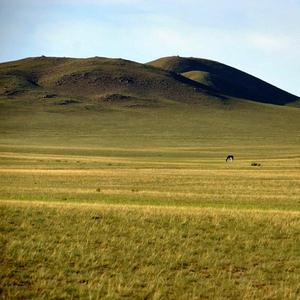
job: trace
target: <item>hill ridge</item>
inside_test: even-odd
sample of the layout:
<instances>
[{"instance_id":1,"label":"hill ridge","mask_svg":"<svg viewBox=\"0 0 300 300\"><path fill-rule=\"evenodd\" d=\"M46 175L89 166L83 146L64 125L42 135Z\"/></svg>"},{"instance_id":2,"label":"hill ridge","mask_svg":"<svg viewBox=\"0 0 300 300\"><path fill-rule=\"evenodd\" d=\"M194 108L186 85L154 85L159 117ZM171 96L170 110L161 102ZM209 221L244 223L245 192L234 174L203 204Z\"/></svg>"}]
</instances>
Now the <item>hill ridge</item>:
<instances>
[{"instance_id":1,"label":"hill ridge","mask_svg":"<svg viewBox=\"0 0 300 300\"><path fill-rule=\"evenodd\" d=\"M121 58L94 57L86 58L54 57L40 56L2 63L0 63L0 97L21 97L29 93L30 97L39 99L49 95L58 95L64 97L81 97L94 101L101 101L105 99L114 99L109 95L120 95L119 99L148 99L163 101L171 101L187 103L221 103L225 100L232 101L237 98L271 104L282 105L297 102L299 98L244 72L229 66L212 60L189 57L187 58L176 56L165 57L145 64Z\"/></svg>"}]
</instances>

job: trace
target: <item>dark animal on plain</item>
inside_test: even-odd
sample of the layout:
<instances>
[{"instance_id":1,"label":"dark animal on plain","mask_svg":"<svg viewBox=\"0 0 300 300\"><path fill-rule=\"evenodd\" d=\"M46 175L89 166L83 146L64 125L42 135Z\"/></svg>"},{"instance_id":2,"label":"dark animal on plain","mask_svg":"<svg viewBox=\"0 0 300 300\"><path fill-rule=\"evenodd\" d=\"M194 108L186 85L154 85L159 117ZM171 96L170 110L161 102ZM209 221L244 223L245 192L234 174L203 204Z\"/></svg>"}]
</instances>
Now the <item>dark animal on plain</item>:
<instances>
[{"instance_id":1,"label":"dark animal on plain","mask_svg":"<svg viewBox=\"0 0 300 300\"><path fill-rule=\"evenodd\" d=\"M234 160L234 156L232 155L228 155L226 159L226 163L229 159L229 161L233 161Z\"/></svg>"}]
</instances>

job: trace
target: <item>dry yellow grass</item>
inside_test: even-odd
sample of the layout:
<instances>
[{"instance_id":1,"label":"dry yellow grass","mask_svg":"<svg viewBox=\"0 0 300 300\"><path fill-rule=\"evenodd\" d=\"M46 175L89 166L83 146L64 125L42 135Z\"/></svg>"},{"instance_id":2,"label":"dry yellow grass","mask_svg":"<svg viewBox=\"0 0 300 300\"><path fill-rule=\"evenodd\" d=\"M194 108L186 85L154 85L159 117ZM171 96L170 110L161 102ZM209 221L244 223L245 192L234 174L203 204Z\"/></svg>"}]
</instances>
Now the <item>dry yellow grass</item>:
<instances>
[{"instance_id":1,"label":"dry yellow grass","mask_svg":"<svg viewBox=\"0 0 300 300\"><path fill-rule=\"evenodd\" d=\"M136 158L127 153L120 159L115 157L71 155L27 154L12 151L8 157L6 152L0 158L1 167L0 172L1 184L0 198L7 199L89 202L107 203L176 205L199 206L281 209L297 210L300 206L300 169L299 158L295 156L280 158L260 159L261 167L252 167L249 159L238 159L233 163L226 164L223 159L199 158L190 158L186 151L177 149L175 158L170 154L165 157L153 157L153 149L149 151L149 156L144 148L144 155Z\"/></svg>"},{"instance_id":2,"label":"dry yellow grass","mask_svg":"<svg viewBox=\"0 0 300 300\"><path fill-rule=\"evenodd\" d=\"M227 299L296 299L300 293L300 259L299 246L300 212L206 208L192 208L90 204L1 201L1 227L2 263L1 280L2 296L7 299L36 298L40 299L69 298L113 299L120 298L139 299L143 298L158 299Z\"/></svg>"},{"instance_id":3,"label":"dry yellow grass","mask_svg":"<svg viewBox=\"0 0 300 300\"><path fill-rule=\"evenodd\" d=\"M32 154L15 152L5 153L0 157L1 169L0 205L1 211L1 296L6 299L22 299L26 298L47 299L65 298L116 299L122 298L139 299L297 299L300 294L300 235L300 177L298 157L294 155L278 158L261 159L262 167L250 167L251 159L239 159L230 165L211 157L190 158L185 150L173 149L175 156L153 157L153 148L148 158L146 150L137 164L135 157L125 151L122 158L99 156Z\"/></svg>"}]
</instances>

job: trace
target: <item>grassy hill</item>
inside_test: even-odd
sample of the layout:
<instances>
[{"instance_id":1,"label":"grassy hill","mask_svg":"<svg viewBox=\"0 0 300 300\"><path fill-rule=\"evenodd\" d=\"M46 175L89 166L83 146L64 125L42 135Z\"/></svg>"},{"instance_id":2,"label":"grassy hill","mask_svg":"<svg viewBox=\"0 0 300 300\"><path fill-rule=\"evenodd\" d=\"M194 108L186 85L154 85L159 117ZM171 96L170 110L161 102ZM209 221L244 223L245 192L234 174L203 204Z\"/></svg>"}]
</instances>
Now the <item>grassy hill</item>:
<instances>
[{"instance_id":1,"label":"grassy hill","mask_svg":"<svg viewBox=\"0 0 300 300\"><path fill-rule=\"evenodd\" d=\"M41 57L29 58L0 64L0 98L20 98L28 96L33 100L61 98L66 98L62 105L79 103L83 100L90 103L99 104L107 102L120 104L125 103L130 106L169 104L173 102L207 104L212 105L218 105L226 100L233 101L237 98L274 104L286 104L296 102L299 98L266 83L252 76L226 65L204 59L173 57L162 58L147 64L142 64L127 60L96 57L84 59L47 57Z\"/></svg>"},{"instance_id":2,"label":"grassy hill","mask_svg":"<svg viewBox=\"0 0 300 300\"><path fill-rule=\"evenodd\" d=\"M165 70L172 71L185 76L202 84L218 93L233 97L246 99L261 102L281 105L297 101L299 98L259 79L251 75L229 66L218 62L205 59L193 58L187 58L175 56L170 57L165 57L148 63L148 65L154 66Z\"/></svg>"}]
</instances>

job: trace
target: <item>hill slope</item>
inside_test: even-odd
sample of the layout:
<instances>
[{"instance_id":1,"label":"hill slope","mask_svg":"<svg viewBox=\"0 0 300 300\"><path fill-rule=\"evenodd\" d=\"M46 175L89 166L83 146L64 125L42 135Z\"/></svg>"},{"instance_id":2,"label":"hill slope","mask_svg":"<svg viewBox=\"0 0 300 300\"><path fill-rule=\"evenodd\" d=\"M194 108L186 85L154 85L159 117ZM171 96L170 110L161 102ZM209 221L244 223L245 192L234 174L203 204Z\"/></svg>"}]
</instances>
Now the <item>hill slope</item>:
<instances>
[{"instance_id":1,"label":"hill slope","mask_svg":"<svg viewBox=\"0 0 300 300\"><path fill-rule=\"evenodd\" d=\"M175 56L170 57L166 57L147 63L149 65L180 74L198 82L218 93L232 97L241 98L261 102L282 105L297 101L299 98L268 83L253 76L227 65L217 62L209 60L197 58L186 58Z\"/></svg>"}]
</instances>

